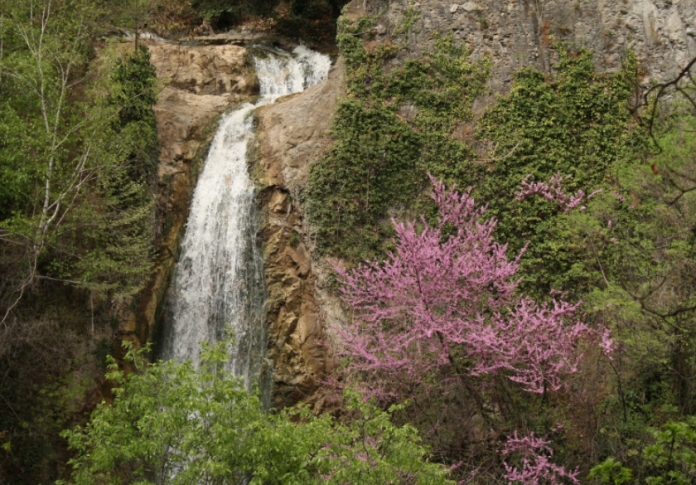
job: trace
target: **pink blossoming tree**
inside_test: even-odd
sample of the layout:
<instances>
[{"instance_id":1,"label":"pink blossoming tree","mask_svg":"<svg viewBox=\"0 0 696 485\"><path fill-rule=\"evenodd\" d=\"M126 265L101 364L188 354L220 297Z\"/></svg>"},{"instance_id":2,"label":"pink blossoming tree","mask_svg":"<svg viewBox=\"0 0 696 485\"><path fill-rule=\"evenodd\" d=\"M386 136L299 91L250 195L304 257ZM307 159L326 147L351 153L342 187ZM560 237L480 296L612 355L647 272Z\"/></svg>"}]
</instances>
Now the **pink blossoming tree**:
<instances>
[{"instance_id":1,"label":"pink blossoming tree","mask_svg":"<svg viewBox=\"0 0 696 485\"><path fill-rule=\"evenodd\" d=\"M515 197L518 201L522 201L533 195L538 195L555 202L558 205L562 212L567 213L571 210L579 207L580 212L586 208L580 205L584 200L588 200L603 191L600 189L586 196L585 192L580 190L573 194L566 194L562 188L563 183L568 180L571 176L562 176L559 172L547 182L530 182L531 175L527 175Z\"/></svg>"},{"instance_id":2,"label":"pink blossoming tree","mask_svg":"<svg viewBox=\"0 0 696 485\"><path fill-rule=\"evenodd\" d=\"M564 377L577 371L578 358L577 343L590 329L577 318L578 305L555 299L549 304L540 304L517 292L520 255L508 259L507 247L495 241L493 236L497 220L484 218L486 207L476 207L470 191L459 193L432 179L434 187L432 196L440 209L437 224L431 226L423 217L419 223L394 223L396 250L384 260L365 263L352 270L338 268L341 296L352 310L352 325L337 331L343 340L339 353L346 358L349 374L362 377L369 394L385 401L406 399L436 389L438 394L447 395L447 387L478 376L490 376L518 383L523 390L536 394L557 390L563 385Z\"/></svg>"},{"instance_id":3,"label":"pink blossoming tree","mask_svg":"<svg viewBox=\"0 0 696 485\"><path fill-rule=\"evenodd\" d=\"M580 483L577 478L579 474L579 469L569 473L564 467L555 464L550 461L553 454L550 441L537 437L532 432L529 436L521 437L516 433L508 438L500 452L509 459L514 458L516 462L512 465L507 462L503 463L506 471L505 477L511 484L530 485L538 485L542 484L557 485L572 484L576 485Z\"/></svg>"}]
</instances>

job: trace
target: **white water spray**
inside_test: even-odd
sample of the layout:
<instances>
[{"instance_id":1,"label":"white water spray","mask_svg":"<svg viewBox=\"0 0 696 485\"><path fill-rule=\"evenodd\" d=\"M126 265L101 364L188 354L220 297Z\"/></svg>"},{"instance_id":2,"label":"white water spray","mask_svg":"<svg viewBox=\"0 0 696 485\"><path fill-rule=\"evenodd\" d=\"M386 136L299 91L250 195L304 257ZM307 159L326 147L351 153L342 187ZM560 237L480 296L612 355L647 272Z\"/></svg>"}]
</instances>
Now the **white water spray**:
<instances>
[{"instance_id":1,"label":"white water spray","mask_svg":"<svg viewBox=\"0 0 696 485\"><path fill-rule=\"evenodd\" d=\"M257 243L258 219L254 209L254 187L247 170L246 150L253 131L251 112L257 107L274 102L280 96L302 91L326 78L330 67L329 57L300 46L291 53L276 49L264 50L254 58L261 89L261 99L254 105L247 103L222 118L194 193L179 260L167 297L161 358L192 361L198 366L201 342L215 343L223 339L228 325L233 329L235 345L229 369L238 377L243 377L247 389L256 381L268 393L269 383L262 374L267 342L262 306L266 298L262 256Z\"/></svg>"}]
</instances>

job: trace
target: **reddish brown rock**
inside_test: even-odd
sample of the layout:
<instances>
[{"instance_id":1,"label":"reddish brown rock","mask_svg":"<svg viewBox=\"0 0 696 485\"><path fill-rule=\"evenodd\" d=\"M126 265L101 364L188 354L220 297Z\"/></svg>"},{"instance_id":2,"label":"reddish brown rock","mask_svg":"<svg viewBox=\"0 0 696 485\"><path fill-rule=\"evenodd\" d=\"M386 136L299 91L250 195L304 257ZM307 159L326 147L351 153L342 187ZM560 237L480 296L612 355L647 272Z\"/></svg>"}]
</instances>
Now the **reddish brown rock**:
<instances>
[{"instance_id":1,"label":"reddish brown rock","mask_svg":"<svg viewBox=\"0 0 696 485\"><path fill-rule=\"evenodd\" d=\"M262 235L268 291L269 357L274 363L274 405L278 407L291 406L301 400L312 406L317 413L323 410L325 400L321 386L331 366L326 346L332 325L340 323L342 316L339 302L328 290L326 279L327 274L325 262L312 257L313 246L299 200L300 191L307 186L309 168L320 158L331 142L329 132L338 99L344 94L343 65L340 59L329 75L329 79L299 94L287 97L258 111L257 143L254 151L252 172L261 188L259 199L263 216Z\"/></svg>"},{"instance_id":2,"label":"reddish brown rock","mask_svg":"<svg viewBox=\"0 0 696 485\"><path fill-rule=\"evenodd\" d=\"M143 44L150 50L152 63L156 69L160 87L157 104L154 108L160 149L157 179L158 186L157 199L157 259L152 275L141 295L136 309L125 311L118 329L117 342L125 339L139 343L152 341L156 320L175 262L194 187L207 148L213 136L220 115L233 104L245 101L258 92L258 84L250 54L244 47L228 45L185 46L172 43L143 40ZM115 348L118 357L121 349Z\"/></svg>"}]
</instances>

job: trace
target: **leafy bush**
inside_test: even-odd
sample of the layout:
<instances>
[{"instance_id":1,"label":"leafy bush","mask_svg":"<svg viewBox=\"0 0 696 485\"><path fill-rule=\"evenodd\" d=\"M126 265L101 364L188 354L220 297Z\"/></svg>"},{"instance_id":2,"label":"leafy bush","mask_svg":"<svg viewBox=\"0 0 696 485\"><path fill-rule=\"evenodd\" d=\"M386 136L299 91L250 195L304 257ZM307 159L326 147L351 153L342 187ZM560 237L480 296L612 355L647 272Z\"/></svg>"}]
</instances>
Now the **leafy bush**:
<instances>
[{"instance_id":1,"label":"leafy bush","mask_svg":"<svg viewBox=\"0 0 696 485\"><path fill-rule=\"evenodd\" d=\"M173 484L207 483L298 484L449 484L447 468L427 462L427 452L412 426L397 427L391 423L390 414L398 408L385 412L361 401L356 393L347 392L347 411L354 415L350 423L337 422L328 415L317 418L307 411L287 410L275 415L265 412L259 399L245 390L241 381L222 369L229 355L227 342L203 349L201 368L196 372L191 362L180 364L174 361L146 365L139 353L130 348L127 357L138 370L128 376L113 364L108 377L117 383L113 405L104 403L97 408L87 426L63 433L79 456L70 461L74 471L72 484L108 483Z\"/></svg>"},{"instance_id":2,"label":"leafy bush","mask_svg":"<svg viewBox=\"0 0 696 485\"><path fill-rule=\"evenodd\" d=\"M649 485L688 485L696 481L696 418L690 416L687 421L671 422L664 424L661 430L651 430L655 443L647 446L643 450L644 467L648 470L645 482ZM600 464L592 468L588 478L596 478L602 483L617 485L630 482L633 474L632 470L623 466L611 457Z\"/></svg>"}]
</instances>

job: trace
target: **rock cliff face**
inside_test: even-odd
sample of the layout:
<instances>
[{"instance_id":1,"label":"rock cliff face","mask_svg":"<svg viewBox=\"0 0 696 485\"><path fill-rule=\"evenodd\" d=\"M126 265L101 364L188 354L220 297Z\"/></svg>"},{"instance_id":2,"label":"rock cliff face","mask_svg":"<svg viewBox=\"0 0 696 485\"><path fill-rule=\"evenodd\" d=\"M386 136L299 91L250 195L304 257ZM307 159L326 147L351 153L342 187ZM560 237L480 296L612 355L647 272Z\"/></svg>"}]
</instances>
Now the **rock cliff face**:
<instances>
[{"instance_id":1,"label":"rock cliff face","mask_svg":"<svg viewBox=\"0 0 696 485\"><path fill-rule=\"evenodd\" d=\"M341 322L340 304L327 287L327 271L324 262L312 256L314 245L308 237L307 223L299 203L301 190L306 187L309 168L321 155L330 143L329 131L338 99L344 93L343 66L340 60L330 71L329 79L299 94L290 96L258 111L257 142L252 159L252 173L261 188L259 199L263 216L263 224L261 233L268 290L269 357L274 364L274 404L279 407L295 404L300 400L307 402L319 413L324 406L324 398L320 390L321 381L332 365L327 355L327 324Z\"/></svg>"},{"instance_id":2,"label":"rock cliff face","mask_svg":"<svg viewBox=\"0 0 696 485\"><path fill-rule=\"evenodd\" d=\"M567 42L572 46L589 48L595 52L595 63L600 70L615 71L630 46L638 56L647 70L644 82L669 80L674 77L696 54L696 0L473 0L469 1L417 0L353 0L348 8L355 16L364 13L378 16L378 22L374 30L377 42L386 40L403 21L405 14L410 7L419 13L405 41L410 55L417 55L432 46L432 33L446 34L452 32L455 38L465 43L475 58L490 55L492 62L490 86L495 93L505 93L511 85L514 72L524 67L532 66L547 71L555 60L555 53L549 48L557 41Z\"/></svg>"},{"instance_id":3,"label":"rock cliff face","mask_svg":"<svg viewBox=\"0 0 696 485\"><path fill-rule=\"evenodd\" d=\"M287 97L257 111L257 139L250 151L250 169L258 184L263 223L260 236L264 252L268 293L269 356L274 364L274 405L283 407L305 399L319 412L325 408L320 381L332 367L325 344L330 327L343 321L339 303L329 288L327 263L316 257L300 202L300 194L306 186L310 166L318 160L331 142L329 132L336 104L345 91L342 63L339 59L328 80L300 94ZM529 66L548 71L556 58L551 46L556 40L595 50L595 62L601 70L615 71L630 47L638 54L646 71L644 82L669 80L696 55L696 0L475 0L458 3L438 0L354 0L349 4L347 16L377 15L377 22L372 33L376 42L386 42L402 24L410 7L419 12L406 37L400 36L405 46L400 57L416 56L430 49L434 33L451 33L467 45L475 58L491 56L492 70L489 84L493 93L505 93L510 88L515 70ZM178 247L200 161L213 133L214 123L224 109L257 93L258 87L244 39L229 35L207 40L223 45L184 46L146 41L159 77L167 81L155 106L161 150L160 154L158 210L165 215L160 223L157 267L136 311L130 312L119 327L119 336L144 341L152 338L153 324L176 259ZM478 112L492 101L492 95L477 102Z\"/></svg>"},{"instance_id":4,"label":"rock cliff face","mask_svg":"<svg viewBox=\"0 0 696 485\"><path fill-rule=\"evenodd\" d=\"M205 151L212 138L220 114L234 103L245 101L258 92L258 82L253 67L253 61L246 48L235 45L184 46L177 44L144 40L143 44L150 50L152 63L162 84L155 110L160 150L157 178L158 187L157 206L158 215L156 264L151 278L141 295L138 308L126 313L121 320L117 334L117 342L126 339L146 342L152 339L156 314L164 296L171 272L174 266L193 190Z\"/></svg>"},{"instance_id":5,"label":"rock cliff face","mask_svg":"<svg viewBox=\"0 0 696 485\"><path fill-rule=\"evenodd\" d=\"M340 320L339 304L326 288L326 272L322 270L322 263L311 259L312 248L298 202L300 190L306 185L309 167L330 143L328 134L337 100L344 90L342 65L339 61L330 74L330 79L302 93L284 98L258 112L258 136L256 146L250 148L252 171L260 187L259 202L264 217L260 236L266 262L265 269L270 298L267 307L270 340L269 354L274 366L274 403L278 406L292 405L300 400L310 401L317 412L323 408L323 397L317 391L330 364L324 344L327 319ZM216 37L216 42L231 42L218 45L186 46L148 40L143 41L150 51L151 59L163 84L155 110L160 148L159 156L157 209L159 214L157 259L153 274L141 296L138 307L123 316L117 334L117 343L125 339L143 343L157 338L157 319L170 277L177 260L179 246L197 176L221 114L232 105L248 100L258 93L258 81L254 73L253 60L243 43L257 41L258 37L240 39L230 35Z\"/></svg>"}]
</instances>

